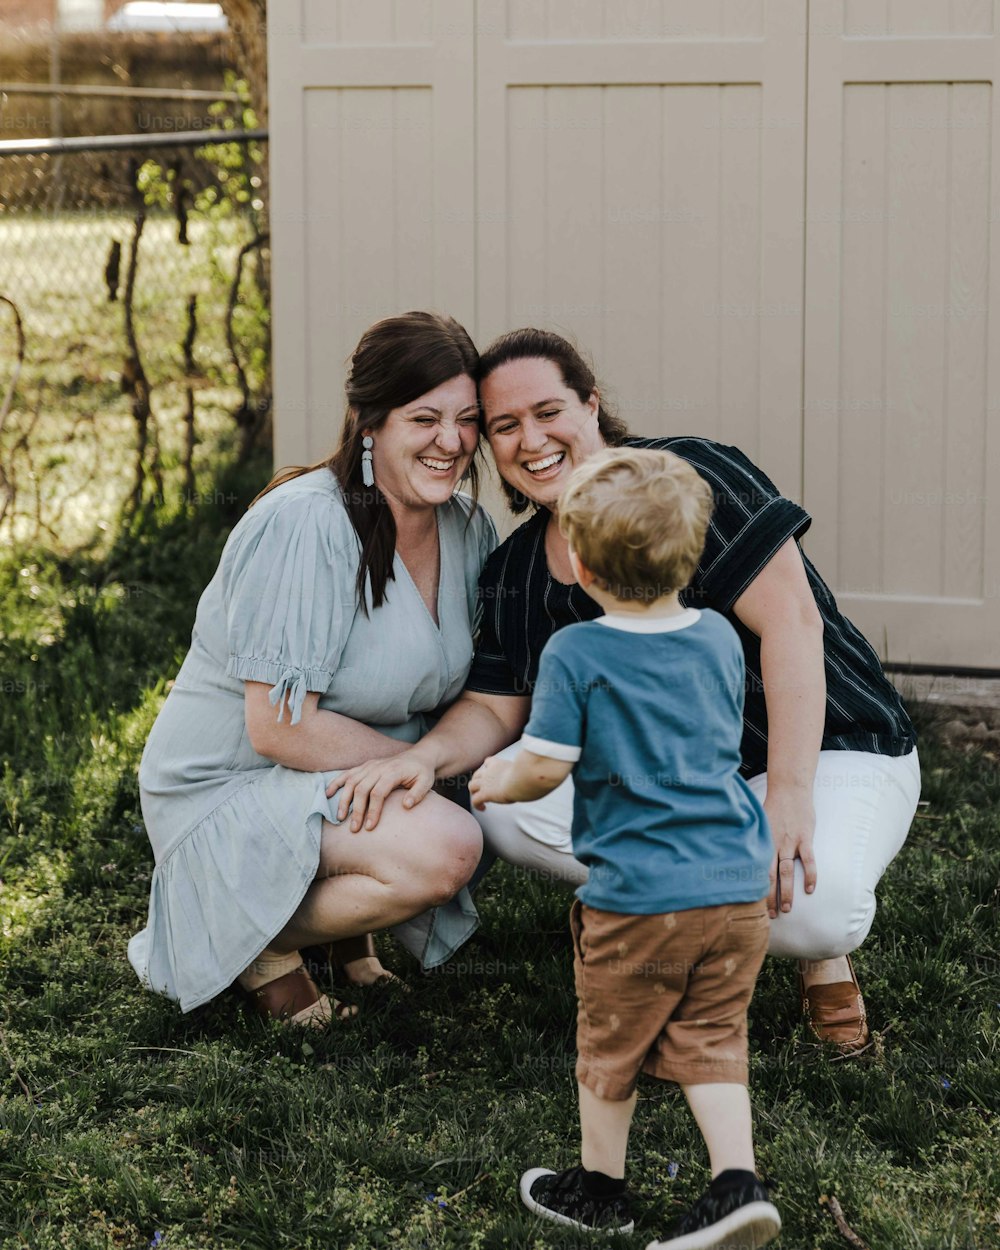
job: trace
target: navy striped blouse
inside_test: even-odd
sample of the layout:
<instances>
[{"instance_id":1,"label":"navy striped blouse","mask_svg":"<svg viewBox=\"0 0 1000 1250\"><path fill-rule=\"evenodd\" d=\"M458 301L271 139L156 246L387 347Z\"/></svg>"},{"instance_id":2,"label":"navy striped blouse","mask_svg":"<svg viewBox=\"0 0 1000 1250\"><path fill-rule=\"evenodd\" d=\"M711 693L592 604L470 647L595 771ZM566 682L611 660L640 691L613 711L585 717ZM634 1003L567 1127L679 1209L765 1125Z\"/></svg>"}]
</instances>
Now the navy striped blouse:
<instances>
[{"instance_id":1,"label":"navy striped blouse","mask_svg":"<svg viewBox=\"0 0 1000 1250\"><path fill-rule=\"evenodd\" d=\"M702 559L692 582L680 597L685 605L710 607L726 616L740 636L747 662L742 748L744 777L767 771L767 718L760 662L760 640L732 612L733 604L789 537L798 540L810 526L811 518L800 506L781 496L774 484L736 448L693 436L655 439L629 437L625 445L669 450L690 462L711 487L716 502ZM539 656L548 638L565 625L603 615L599 606L576 585L566 586L550 577L545 556L544 535L550 513L541 507L489 556L480 580L481 622L477 648L466 690L499 695L530 695L537 677ZM876 653L856 627L839 612L834 596L807 558L801 557L823 622L827 704L822 750L854 750L894 756L906 754L916 745L916 734L898 693L885 676Z\"/></svg>"}]
</instances>

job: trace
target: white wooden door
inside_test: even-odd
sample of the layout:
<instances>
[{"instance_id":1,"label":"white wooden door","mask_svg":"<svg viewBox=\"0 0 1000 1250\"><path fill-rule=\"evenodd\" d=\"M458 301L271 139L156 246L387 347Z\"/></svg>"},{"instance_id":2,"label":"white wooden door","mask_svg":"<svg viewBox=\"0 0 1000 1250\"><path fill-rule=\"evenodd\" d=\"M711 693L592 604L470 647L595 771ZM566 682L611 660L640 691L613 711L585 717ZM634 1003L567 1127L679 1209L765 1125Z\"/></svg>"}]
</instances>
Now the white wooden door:
<instances>
[{"instance_id":1,"label":"white wooden door","mask_svg":"<svg viewBox=\"0 0 1000 1250\"><path fill-rule=\"evenodd\" d=\"M275 463L280 465L321 458L336 445L343 418L346 363L362 330L380 317L416 307L448 311L471 329L474 312L474 190L473 5L467 0L304 0L296 4L271 3L268 7L274 373L275 377Z\"/></svg>"},{"instance_id":2,"label":"white wooden door","mask_svg":"<svg viewBox=\"0 0 1000 1250\"><path fill-rule=\"evenodd\" d=\"M633 429L645 434L696 433L741 445L796 499L801 492L801 376L805 58L804 5L798 0L477 0L477 326L481 343L513 326L538 325L567 333L593 358L598 376Z\"/></svg>"},{"instance_id":3,"label":"white wooden door","mask_svg":"<svg viewBox=\"0 0 1000 1250\"><path fill-rule=\"evenodd\" d=\"M891 663L1000 667L1000 445L998 438L1000 278L1000 34L990 0L812 0L810 7L804 440L804 503L816 519L806 545L849 615Z\"/></svg>"}]
</instances>

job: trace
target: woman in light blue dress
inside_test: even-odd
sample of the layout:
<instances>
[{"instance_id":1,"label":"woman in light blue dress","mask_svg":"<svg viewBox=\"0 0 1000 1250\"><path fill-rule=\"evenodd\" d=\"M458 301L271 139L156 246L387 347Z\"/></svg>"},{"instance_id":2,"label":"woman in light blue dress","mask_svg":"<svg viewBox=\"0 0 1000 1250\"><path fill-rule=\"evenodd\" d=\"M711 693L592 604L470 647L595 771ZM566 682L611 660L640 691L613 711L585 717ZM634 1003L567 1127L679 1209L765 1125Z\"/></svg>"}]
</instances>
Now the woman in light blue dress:
<instances>
[{"instance_id":1,"label":"woman in light blue dress","mask_svg":"<svg viewBox=\"0 0 1000 1250\"><path fill-rule=\"evenodd\" d=\"M416 312L378 322L364 334L353 356L347 386L348 410L340 448L322 464L279 474L232 530L216 573L198 605L191 647L146 744L139 775L143 815L155 858L147 926L129 942L129 959L143 982L190 1011L237 981L261 1013L315 1026L346 1012L321 993L302 965L299 949L391 926L427 967L439 962L468 937L478 923L465 886L480 859L481 833L473 816L436 794L411 811L394 795L377 829L355 833L337 820L336 773L370 758L392 756L417 741L462 689L470 664L478 576L497 539L490 517L455 488L467 474L475 485L479 422L475 385L476 351L466 332L451 318ZM354 963L360 981L384 973L376 959Z\"/></svg>"}]
</instances>

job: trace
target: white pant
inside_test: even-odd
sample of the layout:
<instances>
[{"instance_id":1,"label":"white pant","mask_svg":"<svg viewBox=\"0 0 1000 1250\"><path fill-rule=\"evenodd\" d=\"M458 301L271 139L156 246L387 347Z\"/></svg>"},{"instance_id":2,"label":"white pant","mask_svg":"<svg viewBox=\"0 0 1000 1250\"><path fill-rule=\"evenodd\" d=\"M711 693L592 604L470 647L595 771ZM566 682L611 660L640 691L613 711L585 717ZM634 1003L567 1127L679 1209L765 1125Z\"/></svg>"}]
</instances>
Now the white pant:
<instances>
[{"instance_id":1,"label":"white pant","mask_svg":"<svg viewBox=\"0 0 1000 1250\"><path fill-rule=\"evenodd\" d=\"M920 776L917 750L901 758L854 751L821 751L814 784L816 887L812 895L805 894L802 863L796 860L793 907L772 921L768 954L817 960L848 954L863 942L872 925L876 908L875 887L906 839L919 800ZM474 812L482 827L486 848L499 858L570 888L586 882L588 869L573 857L570 838L573 798L573 779L569 778L543 799L510 805L488 805L484 812ZM748 783L761 803L766 796L767 778L763 773ZM511 759L521 747L518 742L498 754Z\"/></svg>"}]
</instances>

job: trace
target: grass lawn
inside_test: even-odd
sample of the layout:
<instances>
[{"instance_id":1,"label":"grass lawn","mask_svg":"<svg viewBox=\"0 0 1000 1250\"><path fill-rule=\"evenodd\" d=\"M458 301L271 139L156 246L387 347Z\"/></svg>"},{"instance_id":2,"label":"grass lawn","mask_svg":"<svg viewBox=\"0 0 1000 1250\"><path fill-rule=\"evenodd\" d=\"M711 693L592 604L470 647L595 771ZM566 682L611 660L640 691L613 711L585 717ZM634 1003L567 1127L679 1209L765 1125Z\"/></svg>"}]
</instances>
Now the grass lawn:
<instances>
[{"instance_id":1,"label":"grass lawn","mask_svg":"<svg viewBox=\"0 0 1000 1250\"><path fill-rule=\"evenodd\" d=\"M220 483L189 517L165 517L98 556L56 557L43 552L0 563L0 735L3 746L0 854L0 1247L48 1250L247 1248L253 1250L372 1247L580 1247L580 1236L533 1220L515 1198L517 1177L526 1166L575 1162L574 1005L566 916L569 898L551 886L506 868L492 872L478 892L484 927L448 968L426 978L384 937L383 956L415 987L411 997L361 998L361 1018L313 1037L245 1021L229 996L189 1015L141 989L125 959L126 940L144 921L152 858L140 821L135 775L142 744L187 644L196 598L214 568L225 532L267 471ZM832 1194L870 1250L987 1250L1000 1244L1000 940L998 934L1000 771L984 756L949 754L926 732L921 742L926 801L908 844L884 879L875 929L856 960L880 1046L858 1062L838 1062L809 1042L799 1022L792 968L768 961L751 1008L752 1084L760 1171L779 1179L784 1248L834 1250L848 1246L821 1201ZM637 1235L600 1241L612 1247L641 1247L701 1191L708 1177L703 1149L678 1090L643 1078L629 1166L638 1199Z\"/></svg>"}]
</instances>

